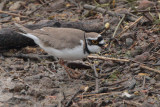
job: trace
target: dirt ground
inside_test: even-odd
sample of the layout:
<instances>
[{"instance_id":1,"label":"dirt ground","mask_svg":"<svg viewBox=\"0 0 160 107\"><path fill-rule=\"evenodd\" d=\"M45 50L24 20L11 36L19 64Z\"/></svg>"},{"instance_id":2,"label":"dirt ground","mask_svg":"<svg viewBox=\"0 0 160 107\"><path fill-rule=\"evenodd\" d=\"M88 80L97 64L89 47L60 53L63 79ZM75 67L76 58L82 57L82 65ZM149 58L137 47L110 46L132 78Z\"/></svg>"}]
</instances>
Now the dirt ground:
<instances>
[{"instance_id":1,"label":"dirt ground","mask_svg":"<svg viewBox=\"0 0 160 107\"><path fill-rule=\"evenodd\" d=\"M73 68L78 72L82 75L76 79L68 76L64 68L61 66L56 58L48 56L44 51L37 46L29 46L18 49L19 48L10 49L4 48L0 45L0 107L77 107L160 107L160 1L158 0L110 0L29 0L20 1L18 0L0 0L0 33L5 28L13 24L14 22L26 25L33 25L42 22L52 20L62 20L66 22L74 22L89 21L86 26L82 26L86 29L101 33L106 42L105 49L100 53L90 56L86 59L77 61L70 61L65 63L70 67ZM92 21L100 30L92 29ZM98 26L100 21L103 26Z\"/></svg>"}]
</instances>

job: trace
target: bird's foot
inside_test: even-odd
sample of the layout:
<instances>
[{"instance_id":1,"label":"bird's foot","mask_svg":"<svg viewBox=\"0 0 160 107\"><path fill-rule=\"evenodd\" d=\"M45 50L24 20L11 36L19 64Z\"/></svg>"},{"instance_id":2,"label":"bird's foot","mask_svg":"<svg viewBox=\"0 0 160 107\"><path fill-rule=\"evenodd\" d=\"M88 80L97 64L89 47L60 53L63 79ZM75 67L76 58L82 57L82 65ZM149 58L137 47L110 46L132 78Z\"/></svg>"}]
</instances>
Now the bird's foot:
<instances>
[{"instance_id":1,"label":"bird's foot","mask_svg":"<svg viewBox=\"0 0 160 107\"><path fill-rule=\"evenodd\" d=\"M77 79L81 77L81 73L77 71L75 71L75 70L70 68L65 65L63 60L61 59L60 58L59 62L62 67L64 67L65 70L69 76L70 77L74 79Z\"/></svg>"},{"instance_id":2,"label":"bird's foot","mask_svg":"<svg viewBox=\"0 0 160 107\"><path fill-rule=\"evenodd\" d=\"M69 76L74 79L79 79L80 78L82 74L80 72L76 71L75 70L70 68L66 66L64 67Z\"/></svg>"}]
</instances>

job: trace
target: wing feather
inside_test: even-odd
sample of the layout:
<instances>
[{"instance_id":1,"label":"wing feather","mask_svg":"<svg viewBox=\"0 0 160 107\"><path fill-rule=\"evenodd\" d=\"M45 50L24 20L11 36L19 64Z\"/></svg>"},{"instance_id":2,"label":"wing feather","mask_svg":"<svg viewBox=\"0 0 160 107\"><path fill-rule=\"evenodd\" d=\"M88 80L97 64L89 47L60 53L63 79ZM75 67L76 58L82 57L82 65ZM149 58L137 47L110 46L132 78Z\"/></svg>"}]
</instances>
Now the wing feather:
<instances>
[{"instance_id":1,"label":"wing feather","mask_svg":"<svg viewBox=\"0 0 160 107\"><path fill-rule=\"evenodd\" d=\"M26 33L29 33L35 36L40 39L41 42L45 44L43 45L50 47L54 47L56 49L73 48L77 46L77 45L81 45L80 40L83 40L84 42L84 31L78 29L70 28L57 28L49 27L45 27L41 29L31 30L21 25L17 24L15 24L19 29ZM98 33L90 32L91 33L86 33L86 38L90 37L94 38L98 36ZM32 39L34 39L33 37Z\"/></svg>"},{"instance_id":2,"label":"wing feather","mask_svg":"<svg viewBox=\"0 0 160 107\"><path fill-rule=\"evenodd\" d=\"M72 48L73 48L78 45L82 45L80 44L80 40L84 40L84 35L83 37L84 32L82 30L67 28L59 28L43 27L45 28L41 29L34 30L34 35L36 35L44 44L45 45L49 47L54 47L56 49Z\"/></svg>"}]
</instances>

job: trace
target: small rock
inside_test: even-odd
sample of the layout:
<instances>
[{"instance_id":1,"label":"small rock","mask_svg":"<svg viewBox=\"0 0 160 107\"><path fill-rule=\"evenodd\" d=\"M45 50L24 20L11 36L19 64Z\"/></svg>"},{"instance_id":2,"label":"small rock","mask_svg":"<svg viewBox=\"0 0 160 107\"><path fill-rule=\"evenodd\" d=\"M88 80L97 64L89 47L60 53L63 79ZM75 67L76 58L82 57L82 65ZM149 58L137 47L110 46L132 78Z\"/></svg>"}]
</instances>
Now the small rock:
<instances>
[{"instance_id":1,"label":"small rock","mask_svg":"<svg viewBox=\"0 0 160 107\"><path fill-rule=\"evenodd\" d=\"M147 80L151 80L152 79L148 76L145 76L146 81ZM154 80L153 81L154 83Z\"/></svg>"},{"instance_id":2,"label":"small rock","mask_svg":"<svg viewBox=\"0 0 160 107\"><path fill-rule=\"evenodd\" d=\"M55 11L62 8L63 7L64 7L65 0L55 0L55 2L50 3L50 7L48 7Z\"/></svg>"},{"instance_id":3,"label":"small rock","mask_svg":"<svg viewBox=\"0 0 160 107\"><path fill-rule=\"evenodd\" d=\"M127 33L129 32L122 34L122 37L121 35L120 40L123 40L121 41L126 40L126 38L134 38L135 37L135 33L133 32L131 32Z\"/></svg>"},{"instance_id":4,"label":"small rock","mask_svg":"<svg viewBox=\"0 0 160 107\"><path fill-rule=\"evenodd\" d=\"M136 48L130 52L132 53L130 53L132 57L133 57L142 53L143 51L143 49L142 48L137 46L138 47L134 47Z\"/></svg>"},{"instance_id":5,"label":"small rock","mask_svg":"<svg viewBox=\"0 0 160 107\"><path fill-rule=\"evenodd\" d=\"M129 81L125 82L127 88L130 89L134 89L134 88L136 84L136 80L134 79L130 80L127 80Z\"/></svg>"},{"instance_id":6,"label":"small rock","mask_svg":"<svg viewBox=\"0 0 160 107\"><path fill-rule=\"evenodd\" d=\"M153 77L150 81L151 84L155 84L156 82L156 81Z\"/></svg>"},{"instance_id":7,"label":"small rock","mask_svg":"<svg viewBox=\"0 0 160 107\"><path fill-rule=\"evenodd\" d=\"M26 3L22 1L18 1L14 3L13 3L9 8L10 11L17 10L23 5L21 4L25 4Z\"/></svg>"},{"instance_id":8,"label":"small rock","mask_svg":"<svg viewBox=\"0 0 160 107\"><path fill-rule=\"evenodd\" d=\"M103 66L104 67L111 67L115 66L115 63L113 61L109 60L105 62Z\"/></svg>"},{"instance_id":9,"label":"small rock","mask_svg":"<svg viewBox=\"0 0 160 107\"><path fill-rule=\"evenodd\" d=\"M136 61L143 62L147 60L148 60L149 56L150 58L150 54L151 53L147 52L142 53L144 54L138 55L133 59Z\"/></svg>"},{"instance_id":10,"label":"small rock","mask_svg":"<svg viewBox=\"0 0 160 107\"><path fill-rule=\"evenodd\" d=\"M132 45L133 43L133 39L131 38L127 38L126 41L126 46L128 46L128 47Z\"/></svg>"}]
</instances>

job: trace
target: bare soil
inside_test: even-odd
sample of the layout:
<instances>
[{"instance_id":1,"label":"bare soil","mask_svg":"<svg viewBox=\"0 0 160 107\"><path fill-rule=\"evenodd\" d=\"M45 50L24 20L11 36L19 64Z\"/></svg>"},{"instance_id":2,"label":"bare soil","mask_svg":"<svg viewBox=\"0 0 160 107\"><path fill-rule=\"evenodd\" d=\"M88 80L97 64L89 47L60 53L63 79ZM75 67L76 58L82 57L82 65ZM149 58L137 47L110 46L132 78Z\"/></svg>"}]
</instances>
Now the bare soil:
<instances>
[{"instance_id":1,"label":"bare soil","mask_svg":"<svg viewBox=\"0 0 160 107\"><path fill-rule=\"evenodd\" d=\"M72 62L65 62L70 67L81 73L80 77L76 79L70 78L63 67L59 64L58 60L53 57L48 56L43 50L36 46L29 46L18 49L9 49L5 47L5 49L0 46L0 106L3 107L76 107L160 107L160 17L160 0L149 0L151 1L143 0L138 1L136 0L62 0L32 0L28 1L8 0L0 0L0 32L4 29L12 25L12 27L14 22L26 25L33 25L39 23L43 23L52 20L62 20L66 22L75 22L89 21L86 25L81 27L87 28L86 31L104 32L102 34L106 42L106 48L101 53L97 54L98 58L89 57L89 60L86 59ZM98 25L99 30L92 29L94 21L95 26ZM66 27L76 27L67 25ZM100 21L103 25L100 26Z\"/></svg>"}]
</instances>

